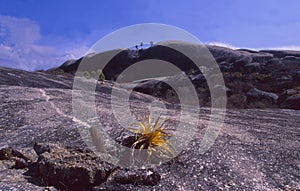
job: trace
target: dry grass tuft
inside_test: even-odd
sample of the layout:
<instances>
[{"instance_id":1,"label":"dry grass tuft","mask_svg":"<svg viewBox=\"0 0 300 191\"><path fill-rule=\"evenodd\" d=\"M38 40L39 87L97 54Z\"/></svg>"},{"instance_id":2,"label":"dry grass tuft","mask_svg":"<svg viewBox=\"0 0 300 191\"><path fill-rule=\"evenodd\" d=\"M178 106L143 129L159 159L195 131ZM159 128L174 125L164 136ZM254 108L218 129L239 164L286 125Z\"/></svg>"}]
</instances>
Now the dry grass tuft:
<instances>
[{"instance_id":1,"label":"dry grass tuft","mask_svg":"<svg viewBox=\"0 0 300 191\"><path fill-rule=\"evenodd\" d=\"M172 135L166 132L165 129L165 123L170 119L166 119L161 122L160 117L157 118L154 124L151 123L151 119L150 114L145 121L141 122L138 123L139 127L140 128L129 128L127 129L135 133L135 140L137 140L133 143L132 148L138 148L140 151L144 149L147 149L148 158L149 158L154 155L159 156L168 157L166 158L174 157L175 153L175 151L173 145L168 139L168 138L172 136Z\"/></svg>"}]
</instances>

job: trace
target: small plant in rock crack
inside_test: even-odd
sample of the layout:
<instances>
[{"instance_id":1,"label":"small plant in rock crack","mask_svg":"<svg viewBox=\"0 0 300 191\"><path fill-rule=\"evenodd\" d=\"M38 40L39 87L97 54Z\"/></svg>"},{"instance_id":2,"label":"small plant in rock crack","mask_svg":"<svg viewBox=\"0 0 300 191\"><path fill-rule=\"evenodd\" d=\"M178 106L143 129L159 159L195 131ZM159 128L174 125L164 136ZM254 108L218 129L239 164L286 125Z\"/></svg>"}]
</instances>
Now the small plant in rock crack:
<instances>
[{"instance_id":1,"label":"small plant in rock crack","mask_svg":"<svg viewBox=\"0 0 300 191\"><path fill-rule=\"evenodd\" d=\"M136 149L136 148L140 150L147 149L148 160L153 155L157 156L161 156L169 158L171 158L175 156L175 151L172 143L167 139L173 135L168 133L167 133L165 129L165 123L170 119L160 120L160 117L157 118L154 124L151 121L151 119L150 114L145 121L141 122L138 123L139 127L140 128L129 128L127 129L135 133L135 141L132 146L132 148Z\"/></svg>"}]
</instances>

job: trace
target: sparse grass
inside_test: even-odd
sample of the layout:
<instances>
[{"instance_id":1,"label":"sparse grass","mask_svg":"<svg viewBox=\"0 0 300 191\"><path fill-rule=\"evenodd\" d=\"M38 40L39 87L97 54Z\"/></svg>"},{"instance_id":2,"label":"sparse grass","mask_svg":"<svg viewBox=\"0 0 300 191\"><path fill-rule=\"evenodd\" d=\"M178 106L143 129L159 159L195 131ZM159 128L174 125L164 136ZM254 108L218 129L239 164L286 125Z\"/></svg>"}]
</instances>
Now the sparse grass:
<instances>
[{"instance_id":1,"label":"sparse grass","mask_svg":"<svg viewBox=\"0 0 300 191\"><path fill-rule=\"evenodd\" d=\"M94 143L97 151L100 152L104 152L103 141L101 139L98 129L95 127L91 127L90 130L91 135L93 143Z\"/></svg>"},{"instance_id":2,"label":"sparse grass","mask_svg":"<svg viewBox=\"0 0 300 191\"><path fill-rule=\"evenodd\" d=\"M136 137L135 138L136 141L133 143L132 148L138 148L140 151L144 149L147 149L148 159L152 156L158 155L159 156L168 157L166 158L174 157L175 153L173 145L168 139L168 138L172 136L172 135L166 132L165 129L165 124L168 119L163 120L161 123L160 118L160 117L157 118L154 124L152 124L150 114L144 122L139 122L138 124L140 128L136 129L137 128L129 128L127 129L133 132L134 132Z\"/></svg>"},{"instance_id":3,"label":"sparse grass","mask_svg":"<svg viewBox=\"0 0 300 191\"><path fill-rule=\"evenodd\" d=\"M229 74L231 75L231 76L235 78L244 78L245 76L243 73L239 72L234 72Z\"/></svg>"},{"instance_id":4,"label":"sparse grass","mask_svg":"<svg viewBox=\"0 0 300 191\"><path fill-rule=\"evenodd\" d=\"M250 74L255 77L258 81L263 81L267 80L271 78L271 74L268 74L260 73L257 72L255 73Z\"/></svg>"},{"instance_id":5,"label":"sparse grass","mask_svg":"<svg viewBox=\"0 0 300 191\"><path fill-rule=\"evenodd\" d=\"M79 72L79 74L77 75L82 76L88 79L94 78L98 78L103 81L104 79L105 81L105 76L101 69L96 70L98 71L85 71Z\"/></svg>"}]
</instances>

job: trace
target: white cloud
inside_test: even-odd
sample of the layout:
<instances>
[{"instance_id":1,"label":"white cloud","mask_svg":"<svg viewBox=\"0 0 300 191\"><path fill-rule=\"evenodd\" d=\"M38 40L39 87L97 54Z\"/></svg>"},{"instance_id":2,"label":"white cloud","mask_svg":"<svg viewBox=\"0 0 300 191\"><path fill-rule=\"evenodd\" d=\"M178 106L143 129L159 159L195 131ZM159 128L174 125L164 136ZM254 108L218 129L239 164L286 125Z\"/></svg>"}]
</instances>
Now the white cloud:
<instances>
[{"instance_id":1,"label":"white cloud","mask_svg":"<svg viewBox=\"0 0 300 191\"><path fill-rule=\"evenodd\" d=\"M39 45L38 43L42 36L41 36L38 23L26 18L18 18L7 16L0 16L0 65L10 67L22 69L32 71L38 69L44 69L58 66L68 59L78 58L84 55L88 51L88 47L84 45L77 47L69 47L62 50L52 46Z\"/></svg>"},{"instance_id":2,"label":"white cloud","mask_svg":"<svg viewBox=\"0 0 300 191\"><path fill-rule=\"evenodd\" d=\"M228 43L222 42L207 42L209 43L204 43L206 44L214 46L219 46L228 48L233 49L237 49L239 48Z\"/></svg>"},{"instance_id":3,"label":"white cloud","mask_svg":"<svg viewBox=\"0 0 300 191\"><path fill-rule=\"evenodd\" d=\"M209 42L204 44L219 46L228 48L233 49L246 49L259 51L260 50L291 50L300 51L300 46L294 45L283 46L273 47L266 47L256 48L244 47L240 47L232 45L228 43L220 42Z\"/></svg>"},{"instance_id":4,"label":"white cloud","mask_svg":"<svg viewBox=\"0 0 300 191\"><path fill-rule=\"evenodd\" d=\"M7 35L6 43L16 44L21 45L30 44L34 43L40 39L39 25L35 22L29 19L23 18L18 18L7 16L0 16L0 21L2 30L1 30L4 35ZM7 33L9 34L4 34Z\"/></svg>"},{"instance_id":5,"label":"white cloud","mask_svg":"<svg viewBox=\"0 0 300 191\"><path fill-rule=\"evenodd\" d=\"M82 46L70 49L65 51L68 56L69 57L71 58L69 59L75 59L81 57L86 53L88 52L89 48L88 46L84 45L82 45Z\"/></svg>"}]
</instances>

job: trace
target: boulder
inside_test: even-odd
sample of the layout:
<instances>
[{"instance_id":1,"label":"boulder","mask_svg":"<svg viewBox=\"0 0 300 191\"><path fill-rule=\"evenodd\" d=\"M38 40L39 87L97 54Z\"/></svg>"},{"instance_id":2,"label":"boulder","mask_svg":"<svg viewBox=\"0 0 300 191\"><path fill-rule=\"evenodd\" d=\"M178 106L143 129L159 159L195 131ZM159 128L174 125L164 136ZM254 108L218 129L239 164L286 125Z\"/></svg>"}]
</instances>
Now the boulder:
<instances>
[{"instance_id":1,"label":"boulder","mask_svg":"<svg viewBox=\"0 0 300 191\"><path fill-rule=\"evenodd\" d=\"M12 148L2 148L0 151L0 160L9 160L10 163L6 162L7 166L16 170L28 169L25 175L40 186L52 187L53 185L56 189L63 190L89 190L93 188L96 188L102 185L108 188L125 185L135 185L154 186L160 181L161 177L157 171L153 169L126 169L119 167L117 167L102 160L96 154L90 150L73 147L66 148L57 144L49 143L35 143L34 150L38 153L38 158L36 161L30 160L24 156L23 152L18 151ZM1 184L0 189L2 189Z\"/></svg>"},{"instance_id":2,"label":"boulder","mask_svg":"<svg viewBox=\"0 0 300 191\"><path fill-rule=\"evenodd\" d=\"M251 63L253 59L250 57L244 57L238 60L233 63L233 70L238 71L239 71L246 65Z\"/></svg>"},{"instance_id":3,"label":"boulder","mask_svg":"<svg viewBox=\"0 0 300 191\"><path fill-rule=\"evenodd\" d=\"M273 58L273 55L269 53L263 53L259 52L255 54L252 54L251 56L253 60L253 62L264 63Z\"/></svg>"},{"instance_id":4,"label":"boulder","mask_svg":"<svg viewBox=\"0 0 300 191\"><path fill-rule=\"evenodd\" d=\"M261 64L256 62L255 63L251 63L247 64L244 66L246 71L249 73L254 72L259 72L261 68Z\"/></svg>"},{"instance_id":5,"label":"boulder","mask_svg":"<svg viewBox=\"0 0 300 191\"><path fill-rule=\"evenodd\" d=\"M50 154L51 148L49 144L35 143L34 146L34 151L35 151L37 155L44 154L42 153L49 152Z\"/></svg>"},{"instance_id":6,"label":"boulder","mask_svg":"<svg viewBox=\"0 0 300 191\"><path fill-rule=\"evenodd\" d=\"M22 159L26 161L30 161L30 159L17 150L14 149L10 147L6 148L8 147L0 149L0 160L11 160L17 158Z\"/></svg>"},{"instance_id":7,"label":"boulder","mask_svg":"<svg viewBox=\"0 0 300 191\"><path fill-rule=\"evenodd\" d=\"M294 94L289 96L285 99L281 105L282 108L286 108L291 109L300 110L300 93L296 94Z\"/></svg>"},{"instance_id":8,"label":"boulder","mask_svg":"<svg viewBox=\"0 0 300 191\"><path fill-rule=\"evenodd\" d=\"M289 97L296 94L300 94L300 90L292 89L289 89L285 90L279 95L278 104L280 104L280 107L283 108L287 105L282 103L285 102L287 99Z\"/></svg>"},{"instance_id":9,"label":"boulder","mask_svg":"<svg viewBox=\"0 0 300 191\"><path fill-rule=\"evenodd\" d=\"M287 91L286 89L286 94L289 96L293 95L298 93L300 91L293 89L288 89Z\"/></svg>"},{"instance_id":10,"label":"boulder","mask_svg":"<svg viewBox=\"0 0 300 191\"><path fill-rule=\"evenodd\" d=\"M294 56L286 56L282 58L282 61L293 61L298 59Z\"/></svg>"},{"instance_id":11,"label":"boulder","mask_svg":"<svg viewBox=\"0 0 300 191\"><path fill-rule=\"evenodd\" d=\"M29 167L29 166L32 162L32 159L29 158L19 151L10 147L7 147L0 149L0 163L1 165L1 160L5 160L9 162L10 164L10 168L17 169L23 169Z\"/></svg>"},{"instance_id":12,"label":"boulder","mask_svg":"<svg viewBox=\"0 0 300 191\"><path fill-rule=\"evenodd\" d=\"M216 60L218 62L226 61L227 62L233 62L243 57L242 53L238 52L240 51L235 51L229 48L217 46L213 46L209 45L207 47L213 56Z\"/></svg>"},{"instance_id":13,"label":"boulder","mask_svg":"<svg viewBox=\"0 0 300 191\"><path fill-rule=\"evenodd\" d=\"M253 88L251 89L246 93L247 97L247 102L249 103L259 101L267 101L272 103L276 103L278 99L279 96L277 94L264 91L260 90L256 88Z\"/></svg>"},{"instance_id":14,"label":"boulder","mask_svg":"<svg viewBox=\"0 0 300 191\"><path fill-rule=\"evenodd\" d=\"M272 87L274 91L278 92L282 92L284 89L291 88L295 87L295 83L296 83L291 77L284 75L283 76L279 76L273 84Z\"/></svg>"},{"instance_id":15,"label":"boulder","mask_svg":"<svg viewBox=\"0 0 300 191\"><path fill-rule=\"evenodd\" d=\"M282 67L282 63L280 59L278 58L271 58L273 59L269 59L266 63L266 66L270 68L278 67Z\"/></svg>"},{"instance_id":16,"label":"boulder","mask_svg":"<svg viewBox=\"0 0 300 191\"><path fill-rule=\"evenodd\" d=\"M219 63L220 70L223 72L228 72L232 70L232 64L225 61L223 61Z\"/></svg>"},{"instance_id":17,"label":"boulder","mask_svg":"<svg viewBox=\"0 0 300 191\"><path fill-rule=\"evenodd\" d=\"M57 146L51 146L51 152L45 152L39 155L39 158L36 165L38 166L38 173L48 182L58 188L63 189L69 189L88 188L99 185L104 182L113 170L114 166L102 161L97 155L90 151L86 150L67 149Z\"/></svg>"}]
</instances>

